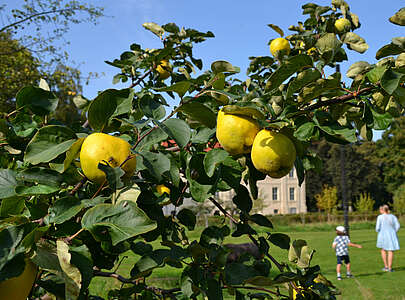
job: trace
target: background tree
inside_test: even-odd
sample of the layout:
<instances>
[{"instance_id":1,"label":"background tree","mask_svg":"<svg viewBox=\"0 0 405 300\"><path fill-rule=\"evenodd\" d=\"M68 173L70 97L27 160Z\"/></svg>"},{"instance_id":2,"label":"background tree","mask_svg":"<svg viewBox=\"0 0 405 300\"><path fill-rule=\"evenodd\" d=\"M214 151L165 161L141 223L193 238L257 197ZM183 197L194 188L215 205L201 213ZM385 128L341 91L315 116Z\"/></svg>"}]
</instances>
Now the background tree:
<instances>
[{"instance_id":1,"label":"background tree","mask_svg":"<svg viewBox=\"0 0 405 300\"><path fill-rule=\"evenodd\" d=\"M367 220L367 214L371 213L373 210L373 209L375 202L371 196L370 193L366 193L365 192L361 193L354 205L355 208L359 213L364 214L364 219Z\"/></svg>"},{"instance_id":2,"label":"background tree","mask_svg":"<svg viewBox=\"0 0 405 300\"><path fill-rule=\"evenodd\" d=\"M328 216L328 222L330 221L330 217L332 213L337 207L337 203L338 199L337 194L337 188L334 186L329 187L328 185L324 185L322 192L319 194L315 195L315 198L317 202L317 207L321 210L326 211Z\"/></svg>"},{"instance_id":3,"label":"background tree","mask_svg":"<svg viewBox=\"0 0 405 300\"><path fill-rule=\"evenodd\" d=\"M394 193L393 200L393 204L394 212L400 215L401 215L405 214L405 184L400 185L398 188Z\"/></svg>"}]
</instances>

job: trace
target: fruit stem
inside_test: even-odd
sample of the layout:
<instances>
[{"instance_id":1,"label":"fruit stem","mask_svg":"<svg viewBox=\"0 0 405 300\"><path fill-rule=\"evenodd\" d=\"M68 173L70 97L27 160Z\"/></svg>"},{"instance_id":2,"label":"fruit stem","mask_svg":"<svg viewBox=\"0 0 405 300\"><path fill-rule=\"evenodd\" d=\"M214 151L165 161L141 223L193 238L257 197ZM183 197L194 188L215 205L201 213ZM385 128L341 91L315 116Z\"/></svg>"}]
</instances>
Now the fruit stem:
<instances>
[{"instance_id":1,"label":"fruit stem","mask_svg":"<svg viewBox=\"0 0 405 300\"><path fill-rule=\"evenodd\" d=\"M87 180L87 178L88 177L84 176L79 183L78 182L69 194L72 196L82 187Z\"/></svg>"},{"instance_id":2,"label":"fruit stem","mask_svg":"<svg viewBox=\"0 0 405 300\"><path fill-rule=\"evenodd\" d=\"M71 236L65 239L66 244L67 243L70 243L71 241L72 240L76 237L82 232L86 229L82 228L81 229Z\"/></svg>"}]
</instances>

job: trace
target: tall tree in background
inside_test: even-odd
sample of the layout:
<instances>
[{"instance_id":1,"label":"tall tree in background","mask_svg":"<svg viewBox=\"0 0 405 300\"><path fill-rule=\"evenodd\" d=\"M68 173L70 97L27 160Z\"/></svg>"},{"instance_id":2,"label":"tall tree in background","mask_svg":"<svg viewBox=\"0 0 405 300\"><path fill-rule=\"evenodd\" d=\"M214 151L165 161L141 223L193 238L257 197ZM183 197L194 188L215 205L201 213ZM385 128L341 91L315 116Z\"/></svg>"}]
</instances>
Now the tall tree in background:
<instances>
[{"instance_id":1,"label":"tall tree in background","mask_svg":"<svg viewBox=\"0 0 405 300\"><path fill-rule=\"evenodd\" d=\"M0 7L0 18L5 21L0 26L0 112L11 112L15 106L14 101L15 95L22 86L30 84L37 84L41 77L47 79L51 89L57 94L60 100L58 109L54 116L61 121L70 123L78 120L79 116L75 107L72 102L73 95L81 93L83 80L87 80L94 75L83 76L78 68L73 66L67 53L61 49L69 43L61 38L69 30L71 25L84 22L96 23L98 18L104 15L102 8L92 6L80 1L24 0L19 8L14 3L9 6L5 5Z\"/></svg>"},{"instance_id":2,"label":"tall tree in background","mask_svg":"<svg viewBox=\"0 0 405 300\"><path fill-rule=\"evenodd\" d=\"M401 185L405 183L405 116L397 118L390 128L383 133L382 139L377 142L378 155L381 160L384 174L384 181L388 191L393 194Z\"/></svg>"}]
</instances>

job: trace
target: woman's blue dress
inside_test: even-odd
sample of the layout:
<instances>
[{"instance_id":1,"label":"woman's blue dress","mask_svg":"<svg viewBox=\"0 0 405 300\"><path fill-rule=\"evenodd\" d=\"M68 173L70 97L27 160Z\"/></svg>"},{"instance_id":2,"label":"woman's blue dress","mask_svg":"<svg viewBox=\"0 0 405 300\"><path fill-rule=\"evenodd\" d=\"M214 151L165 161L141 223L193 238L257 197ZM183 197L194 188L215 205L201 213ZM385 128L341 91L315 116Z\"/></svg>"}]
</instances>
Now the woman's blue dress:
<instances>
[{"instance_id":1,"label":"woman's blue dress","mask_svg":"<svg viewBox=\"0 0 405 300\"><path fill-rule=\"evenodd\" d=\"M399 230L400 226L398 220L394 215L390 214L382 214L377 217L376 230L378 232L377 243L377 247L389 251L399 250L400 248L399 243L396 232Z\"/></svg>"}]
</instances>

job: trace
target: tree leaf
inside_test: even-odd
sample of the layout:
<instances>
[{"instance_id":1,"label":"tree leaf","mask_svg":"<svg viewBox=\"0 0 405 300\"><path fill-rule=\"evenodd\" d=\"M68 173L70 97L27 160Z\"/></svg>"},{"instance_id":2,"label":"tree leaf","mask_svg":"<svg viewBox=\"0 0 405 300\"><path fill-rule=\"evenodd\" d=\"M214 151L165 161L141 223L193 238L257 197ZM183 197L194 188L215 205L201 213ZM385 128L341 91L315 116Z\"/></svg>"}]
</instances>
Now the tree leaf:
<instances>
[{"instance_id":1,"label":"tree leaf","mask_svg":"<svg viewBox=\"0 0 405 300\"><path fill-rule=\"evenodd\" d=\"M224 113L229 114L240 115L247 116L251 118L255 118L260 120L264 120L265 119L265 115L256 108L252 106L247 106L231 105L227 105L222 109Z\"/></svg>"},{"instance_id":2,"label":"tree leaf","mask_svg":"<svg viewBox=\"0 0 405 300\"><path fill-rule=\"evenodd\" d=\"M154 177L159 181L163 180L161 175L170 170L170 162L169 158L162 153L157 153L146 151L142 151L137 158L137 170L146 170Z\"/></svg>"},{"instance_id":3,"label":"tree leaf","mask_svg":"<svg viewBox=\"0 0 405 300\"><path fill-rule=\"evenodd\" d=\"M82 138L80 138L72 144L72 145L68 150L66 153L66 157L63 164L63 172L65 172L71 164L78 156L80 152L81 148L82 145L85 139L83 136Z\"/></svg>"},{"instance_id":4,"label":"tree leaf","mask_svg":"<svg viewBox=\"0 0 405 300\"><path fill-rule=\"evenodd\" d=\"M216 116L214 112L209 108L205 105L199 102L194 101L183 104L179 107L179 111L181 112L191 119L200 123L210 128L214 128L216 125Z\"/></svg>"},{"instance_id":5,"label":"tree leaf","mask_svg":"<svg viewBox=\"0 0 405 300\"><path fill-rule=\"evenodd\" d=\"M68 128L63 126L55 125L50 125L40 128L38 131L29 143L25 151L24 160L27 163L36 164L48 162L52 160L61 154L67 151L73 144L77 138L74 132Z\"/></svg>"},{"instance_id":6,"label":"tree leaf","mask_svg":"<svg viewBox=\"0 0 405 300\"><path fill-rule=\"evenodd\" d=\"M153 98L149 95L145 95L139 100L139 105L145 116L156 120L160 120L161 119L165 116L166 112L164 106L158 101Z\"/></svg>"},{"instance_id":7,"label":"tree leaf","mask_svg":"<svg viewBox=\"0 0 405 300\"><path fill-rule=\"evenodd\" d=\"M402 8L392 16L389 19L390 22L397 25L404 26L405 26L405 7Z\"/></svg>"},{"instance_id":8,"label":"tree leaf","mask_svg":"<svg viewBox=\"0 0 405 300\"><path fill-rule=\"evenodd\" d=\"M271 234L269 238L268 238L270 242L279 247L282 249L288 250L290 247L290 238L288 235L279 233L273 233L275 234Z\"/></svg>"},{"instance_id":9,"label":"tree leaf","mask_svg":"<svg viewBox=\"0 0 405 300\"><path fill-rule=\"evenodd\" d=\"M378 60L384 57L395 55L402 53L404 50L403 48L395 44L391 43L392 44L388 44L382 47L376 52L376 56L375 56Z\"/></svg>"},{"instance_id":10,"label":"tree leaf","mask_svg":"<svg viewBox=\"0 0 405 300\"><path fill-rule=\"evenodd\" d=\"M47 168L39 167L34 167L32 168L26 169L18 173L16 177L18 181L23 181L28 182L37 183L50 186L55 186L60 187L61 184L63 180L63 176L61 176L58 172L51 170Z\"/></svg>"},{"instance_id":11,"label":"tree leaf","mask_svg":"<svg viewBox=\"0 0 405 300\"><path fill-rule=\"evenodd\" d=\"M142 26L146 29L152 32L159 37L162 37L165 31L164 30L161 26L153 22L147 22L142 24Z\"/></svg>"},{"instance_id":12,"label":"tree leaf","mask_svg":"<svg viewBox=\"0 0 405 300\"><path fill-rule=\"evenodd\" d=\"M373 83L375 84L380 81L383 75L387 68L384 66L379 66L381 67L376 67L369 71L366 75L369 80Z\"/></svg>"},{"instance_id":13,"label":"tree leaf","mask_svg":"<svg viewBox=\"0 0 405 300\"><path fill-rule=\"evenodd\" d=\"M38 184L39 185L29 186L17 186L15 189L17 195L23 196L27 196L42 195L51 194L56 192L59 191L60 187L50 186Z\"/></svg>"},{"instance_id":14,"label":"tree leaf","mask_svg":"<svg viewBox=\"0 0 405 300\"><path fill-rule=\"evenodd\" d=\"M337 39L335 34L333 33L326 33L321 36L317 41L315 45L318 51L322 54L329 52L336 53L341 46L342 46L342 42Z\"/></svg>"},{"instance_id":15,"label":"tree leaf","mask_svg":"<svg viewBox=\"0 0 405 300\"><path fill-rule=\"evenodd\" d=\"M231 73L238 73L240 72L240 68L234 66L228 62L227 61L219 60L214 62L211 65L211 69L214 74L222 73L226 72Z\"/></svg>"},{"instance_id":16,"label":"tree leaf","mask_svg":"<svg viewBox=\"0 0 405 300\"><path fill-rule=\"evenodd\" d=\"M399 73L394 71L390 69L388 69L383 75L381 79L381 85L384 90L390 95L392 95L399 85L404 74Z\"/></svg>"},{"instance_id":17,"label":"tree leaf","mask_svg":"<svg viewBox=\"0 0 405 300\"><path fill-rule=\"evenodd\" d=\"M293 93L299 90L303 87L312 82L320 78L321 78L321 74L317 69L309 68L310 69L306 69L298 74L290 83L287 90L286 97L287 98L292 97Z\"/></svg>"},{"instance_id":18,"label":"tree leaf","mask_svg":"<svg viewBox=\"0 0 405 300\"><path fill-rule=\"evenodd\" d=\"M346 76L350 78L354 79L357 75L365 73L372 68L370 64L368 62L364 61L360 61L351 65L346 73Z\"/></svg>"},{"instance_id":19,"label":"tree leaf","mask_svg":"<svg viewBox=\"0 0 405 300\"><path fill-rule=\"evenodd\" d=\"M282 37L284 36L284 33L282 29L278 26L274 24L267 24L269 27L275 31Z\"/></svg>"},{"instance_id":20,"label":"tree leaf","mask_svg":"<svg viewBox=\"0 0 405 300\"><path fill-rule=\"evenodd\" d=\"M164 92L176 92L179 96L181 98L183 97L186 92L187 92L191 85L191 82L187 81L179 81L170 86L166 87L158 88L154 88L154 90Z\"/></svg>"},{"instance_id":21,"label":"tree leaf","mask_svg":"<svg viewBox=\"0 0 405 300\"><path fill-rule=\"evenodd\" d=\"M218 167L218 165L222 163L229 155L225 150L221 149L211 149L204 157L204 158L203 162L205 171L208 176L211 177L213 176L215 171Z\"/></svg>"},{"instance_id":22,"label":"tree leaf","mask_svg":"<svg viewBox=\"0 0 405 300\"><path fill-rule=\"evenodd\" d=\"M298 128L294 133L294 137L295 137L299 140L304 141L308 141L312 138L314 130L315 130L315 124L312 122L307 122L298 127Z\"/></svg>"},{"instance_id":23,"label":"tree leaf","mask_svg":"<svg viewBox=\"0 0 405 300\"><path fill-rule=\"evenodd\" d=\"M61 224L70 219L76 215L81 211L84 206L79 199L73 197L64 197L57 200L49 210L48 219L49 223Z\"/></svg>"},{"instance_id":24,"label":"tree leaf","mask_svg":"<svg viewBox=\"0 0 405 300\"><path fill-rule=\"evenodd\" d=\"M177 214L177 217L179 220L181 224L185 225L188 229L189 230L194 230L196 223L196 216L190 209L184 208Z\"/></svg>"},{"instance_id":25,"label":"tree leaf","mask_svg":"<svg viewBox=\"0 0 405 300\"><path fill-rule=\"evenodd\" d=\"M266 90L271 91L278 88L283 82L296 72L300 71L305 67L312 67L313 64L312 59L310 56L304 54L300 54L295 56L291 57L284 61L282 65L273 73L271 75L266 84Z\"/></svg>"},{"instance_id":26,"label":"tree leaf","mask_svg":"<svg viewBox=\"0 0 405 300\"><path fill-rule=\"evenodd\" d=\"M34 113L41 116L49 114L55 111L57 107L59 99L51 92L38 87L32 86L26 86L19 91L16 96L16 107L19 108L26 106Z\"/></svg>"},{"instance_id":27,"label":"tree leaf","mask_svg":"<svg viewBox=\"0 0 405 300\"><path fill-rule=\"evenodd\" d=\"M261 226L270 227L268 228L273 228L273 226L270 220L264 216L260 214L254 214L249 217L249 220Z\"/></svg>"},{"instance_id":28,"label":"tree leaf","mask_svg":"<svg viewBox=\"0 0 405 300\"><path fill-rule=\"evenodd\" d=\"M232 200L239 209L244 212L249 213L252 208L253 204L248 190L245 186L241 185L239 185L239 187L236 193Z\"/></svg>"},{"instance_id":29,"label":"tree leaf","mask_svg":"<svg viewBox=\"0 0 405 300\"><path fill-rule=\"evenodd\" d=\"M88 119L91 126L94 130L98 131L102 131L104 127L108 124L109 120L114 116L129 112L131 108L133 95L133 91L130 89L124 89L120 90L112 89L107 89L98 95L90 104L88 111Z\"/></svg>"},{"instance_id":30,"label":"tree leaf","mask_svg":"<svg viewBox=\"0 0 405 300\"><path fill-rule=\"evenodd\" d=\"M133 237L150 231L156 229L156 222L150 220L144 212L137 207L136 203L129 201L120 201L114 205L112 204L100 204L88 210L84 215L82 219L82 225L84 229L89 230L97 241L103 241L108 240L108 238L105 231L107 231L114 246L123 241Z\"/></svg>"},{"instance_id":31,"label":"tree leaf","mask_svg":"<svg viewBox=\"0 0 405 300\"><path fill-rule=\"evenodd\" d=\"M358 35L352 32L348 32L344 34L343 41L346 45L347 43L348 48L360 53L364 53L369 47L365 40Z\"/></svg>"},{"instance_id":32,"label":"tree leaf","mask_svg":"<svg viewBox=\"0 0 405 300\"><path fill-rule=\"evenodd\" d=\"M117 189L122 187L123 185L121 178L125 173L120 167L116 167L114 168L109 165L108 164L103 162L99 162L98 167L98 168L106 174L106 179L111 189L114 191Z\"/></svg>"},{"instance_id":33,"label":"tree leaf","mask_svg":"<svg viewBox=\"0 0 405 300\"><path fill-rule=\"evenodd\" d=\"M3 199L15 196L16 195L15 188L17 186L17 182L15 177L15 173L13 170L9 169L0 169L0 199Z\"/></svg>"},{"instance_id":34,"label":"tree leaf","mask_svg":"<svg viewBox=\"0 0 405 300\"><path fill-rule=\"evenodd\" d=\"M254 277L262 275L252 266L249 266L242 263L236 263L238 262L234 263L231 263L226 265L225 270L225 280L228 285L236 285L241 284L250 279Z\"/></svg>"},{"instance_id":35,"label":"tree leaf","mask_svg":"<svg viewBox=\"0 0 405 300\"><path fill-rule=\"evenodd\" d=\"M60 266L62 270L62 274L65 284L65 293L66 299L78 299L80 293L82 277L80 272L78 268L71 264L71 255L69 252L69 247L63 240L59 240L56 242L57 248L57 254Z\"/></svg>"},{"instance_id":36,"label":"tree leaf","mask_svg":"<svg viewBox=\"0 0 405 300\"><path fill-rule=\"evenodd\" d=\"M171 118L161 123L156 122L162 130L168 134L168 136L175 140L177 144L180 148L184 148L189 143L191 135L191 131L190 128L186 122L180 119Z\"/></svg>"}]
</instances>

